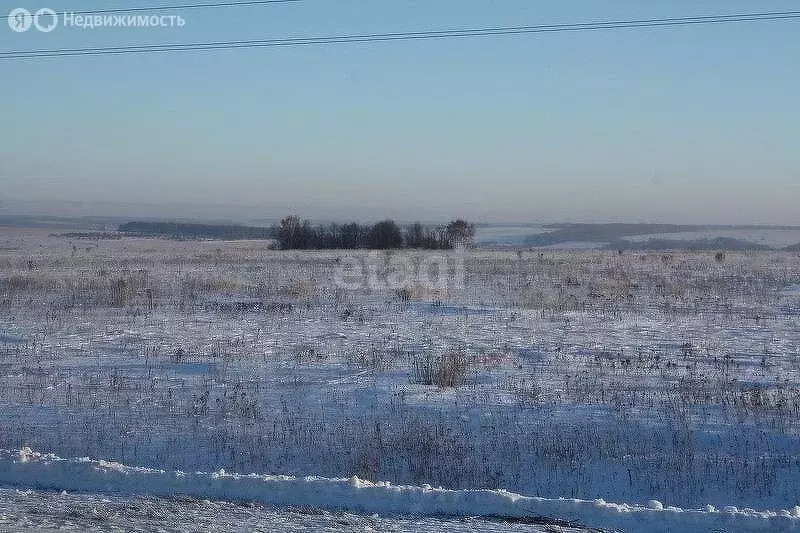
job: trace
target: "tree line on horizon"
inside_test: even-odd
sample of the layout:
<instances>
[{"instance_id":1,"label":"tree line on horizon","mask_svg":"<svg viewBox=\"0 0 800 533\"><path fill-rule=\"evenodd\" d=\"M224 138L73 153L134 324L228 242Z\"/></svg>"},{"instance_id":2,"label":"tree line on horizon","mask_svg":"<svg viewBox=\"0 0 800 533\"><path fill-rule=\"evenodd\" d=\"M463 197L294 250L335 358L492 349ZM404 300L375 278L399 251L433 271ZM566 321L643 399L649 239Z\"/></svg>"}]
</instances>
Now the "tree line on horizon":
<instances>
[{"instance_id":1,"label":"tree line on horizon","mask_svg":"<svg viewBox=\"0 0 800 533\"><path fill-rule=\"evenodd\" d=\"M160 221L132 221L118 225L118 232L131 235L150 236L163 236L178 239L208 239L237 240L248 239L257 240L274 238L273 228L226 224L213 224Z\"/></svg>"},{"instance_id":2,"label":"tree line on horizon","mask_svg":"<svg viewBox=\"0 0 800 533\"><path fill-rule=\"evenodd\" d=\"M354 222L343 224L314 225L308 220L292 215L284 218L277 224L270 227L259 227L225 224L208 224L161 221L133 221L119 225L118 232L136 236L160 236L177 239L213 239L230 240L253 239L275 239L280 249L388 249L405 248L428 249L451 249L456 246L471 244L475 234L475 225L462 219L456 219L443 226L428 226L418 222L402 227L390 219L380 221L374 224L361 224Z\"/></svg>"},{"instance_id":3,"label":"tree line on horizon","mask_svg":"<svg viewBox=\"0 0 800 533\"><path fill-rule=\"evenodd\" d=\"M451 249L459 245L469 245L475 236L475 225L462 219L455 219L446 225L433 227L416 222L403 228L391 219L383 220L371 225L365 225L354 222L343 224L314 225L307 219L292 215L284 218L273 230L281 249L390 249L405 248L432 249Z\"/></svg>"}]
</instances>

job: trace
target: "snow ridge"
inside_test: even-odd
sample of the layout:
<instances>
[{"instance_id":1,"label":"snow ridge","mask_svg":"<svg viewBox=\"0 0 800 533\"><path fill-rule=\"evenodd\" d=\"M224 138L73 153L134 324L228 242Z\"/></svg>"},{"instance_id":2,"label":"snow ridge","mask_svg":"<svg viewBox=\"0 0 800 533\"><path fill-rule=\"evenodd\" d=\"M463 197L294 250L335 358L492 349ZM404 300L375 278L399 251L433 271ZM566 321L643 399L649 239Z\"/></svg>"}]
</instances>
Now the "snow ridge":
<instances>
[{"instance_id":1,"label":"snow ridge","mask_svg":"<svg viewBox=\"0 0 800 533\"><path fill-rule=\"evenodd\" d=\"M734 507L689 509L666 506L657 501L650 501L646 505L611 503L603 500L553 499L525 496L502 490L449 490L440 488L393 485L387 482L374 483L356 478L330 478L228 473L224 471L190 473L129 466L118 463L86 458L66 459L25 448L19 450L0 450L0 485L22 488L145 495L162 497L179 494L216 500L251 501L271 506L309 507L386 515L532 517L547 517L607 530L662 532L707 532L723 530L742 532L800 532L800 506L780 511L759 511Z\"/></svg>"}]
</instances>

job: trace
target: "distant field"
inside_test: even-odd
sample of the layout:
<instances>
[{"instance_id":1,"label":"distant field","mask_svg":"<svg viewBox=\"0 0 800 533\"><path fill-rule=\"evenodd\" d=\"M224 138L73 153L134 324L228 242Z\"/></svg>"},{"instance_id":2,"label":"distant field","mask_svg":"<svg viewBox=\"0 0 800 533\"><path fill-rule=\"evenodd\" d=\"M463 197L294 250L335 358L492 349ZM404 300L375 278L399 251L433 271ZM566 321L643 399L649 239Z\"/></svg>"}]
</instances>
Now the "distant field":
<instances>
[{"instance_id":1,"label":"distant field","mask_svg":"<svg viewBox=\"0 0 800 533\"><path fill-rule=\"evenodd\" d=\"M486 246L523 246L560 249L581 249L602 248L608 245L633 248L649 241L665 241L663 248L675 249L688 248L703 242L719 240L723 247L744 248L748 246L780 249L800 243L800 228L766 226L762 227L686 226L659 224L555 224L535 226L531 225L489 225L478 226L476 234L476 243Z\"/></svg>"},{"instance_id":2,"label":"distant field","mask_svg":"<svg viewBox=\"0 0 800 533\"><path fill-rule=\"evenodd\" d=\"M511 245L522 245L527 237L548 231L550 231L542 226L531 226L525 225L517 226L495 225L485 225L476 227L476 232L475 239L476 243L486 245L490 244Z\"/></svg>"},{"instance_id":3,"label":"distant field","mask_svg":"<svg viewBox=\"0 0 800 533\"><path fill-rule=\"evenodd\" d=\"M644 241L652 239L698 240L702 239L727 238L737 239L774 248L782 248L800 243L800 229L766 229L762 230L748 229L713 229L688 232L651 234L631 236L627 238L632 241Z\"/></svg>"}]
</instances>

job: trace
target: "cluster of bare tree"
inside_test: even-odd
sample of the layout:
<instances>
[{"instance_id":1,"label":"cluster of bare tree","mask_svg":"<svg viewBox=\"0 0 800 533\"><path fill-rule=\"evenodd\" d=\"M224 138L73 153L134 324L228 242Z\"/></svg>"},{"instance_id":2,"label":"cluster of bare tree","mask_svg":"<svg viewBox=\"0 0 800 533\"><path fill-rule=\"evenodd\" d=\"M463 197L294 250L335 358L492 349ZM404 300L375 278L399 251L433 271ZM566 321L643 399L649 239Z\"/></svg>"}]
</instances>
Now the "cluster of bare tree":
<instances>
[{"instance_id":1,"label":"cluster of bare tree","mask_svg":"<svg viewBox=\"0 0 800 533\"><path fill-rule=\"evenodd\" d=\"M384 220L371 225L363 225L354 222L345 224L312 225L310 221L293 215L282 219L280 223L273 231L282 249L393 249L400 248L449 249L459 245L466 245L472 242L475 232L475 225L461 219L454 220L444 226L427 226L417 222L402 229L394 220Z\"/></svg>"}]
</instances>

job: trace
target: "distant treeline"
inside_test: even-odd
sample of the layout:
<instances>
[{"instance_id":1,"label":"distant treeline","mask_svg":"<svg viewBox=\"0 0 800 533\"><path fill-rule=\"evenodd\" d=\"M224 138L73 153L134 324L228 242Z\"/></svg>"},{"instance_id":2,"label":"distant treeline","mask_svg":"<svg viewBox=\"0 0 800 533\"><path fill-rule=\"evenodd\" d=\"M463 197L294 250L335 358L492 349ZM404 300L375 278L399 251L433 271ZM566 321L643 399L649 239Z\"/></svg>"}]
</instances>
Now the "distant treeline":
<instances>
[{"instance_id":1,"label":"distant treeline","mask_svg":"<svg viewBox=\"0 0 800 533\"><path fill-rule=\"evenodd\" d=\"M281 249L392 249L400 248L450 249L459 244L468 244L472 242L475 232L475 225L460 219L451 221L448 225L434 227L416 223L401 228L394 220L385 220L372 224L360 224L355 222L344 224L312 225L311 221L295 216L288 216L272 227L257 227L237 225L134 221L119 225L119 232L130 235L151 236L160 236L178 239L210 239L231 240L254 239L275 239Z\"/></svg>"},{"instance_id":2,"label":"distant treeline","mask_svg":"<svg viewBox=\"0 0 800 533\"><path fill-rule=\"evenodd\" d=\"M118 228L120 232L148 236L163 236L181 239L213 239L232 240L255 239L271 239L275 237L273 228L257 227L238 225L210 224L163 222L155 222L135 221L122 224Z\"/></svg>"},{"instance_id":3,"label":"distant treeline","mask_svg":"<svg viewBox=\"0 0 800 533\"><path fill-rule=\"evenodd\" d=\"M364 225L353 222L346 224L312 225L310 221L296 216L287 216L275 227L274 232L282 249L393 249L398 248L449 249L459 244L470 244L475 235L475 225L460 219L454 220L445 226L429 227L418 222L402 228L392 220L384 220L371 225Z\"/></svg>"},{"instance_id":4,"label":"distant treeline","mask_svg":"<svg viewBox=\"0 0 800 533\"><path fill-rule=\"evenodd\" d=\"M530 236L525 239L525 244L536 246L554 245L569 242L613 241L627 236L695 231L703 226L664 224L612 223L606 224L577 223L571 224L544 225L544 227L554 230Z\"/></svg>"},{"instance_id":5,"label":"distant treeline","mask_svg":"<svg viewBox=\"0 0 800 533\"><path fill-rule=\"evenodd\" d=\"M744 225L691 225L640 223L608 223L604 224L584 223L568 223L566 224L547 224L543 225L548 231L526 237L524 243L530 246L549 246L572 242L611 242L610 247L621 247L615 241L626 241L626 237L701 231L724 230L800 230L800 226ZM699 248L716 245L729 246L733 249L741 246L734 242L721 241L717 243L700 241L695 245ZM650 244L654 250L661 246L670 247L673 243L667 242L654 242Z\"/></svg>"}]
</instances>

